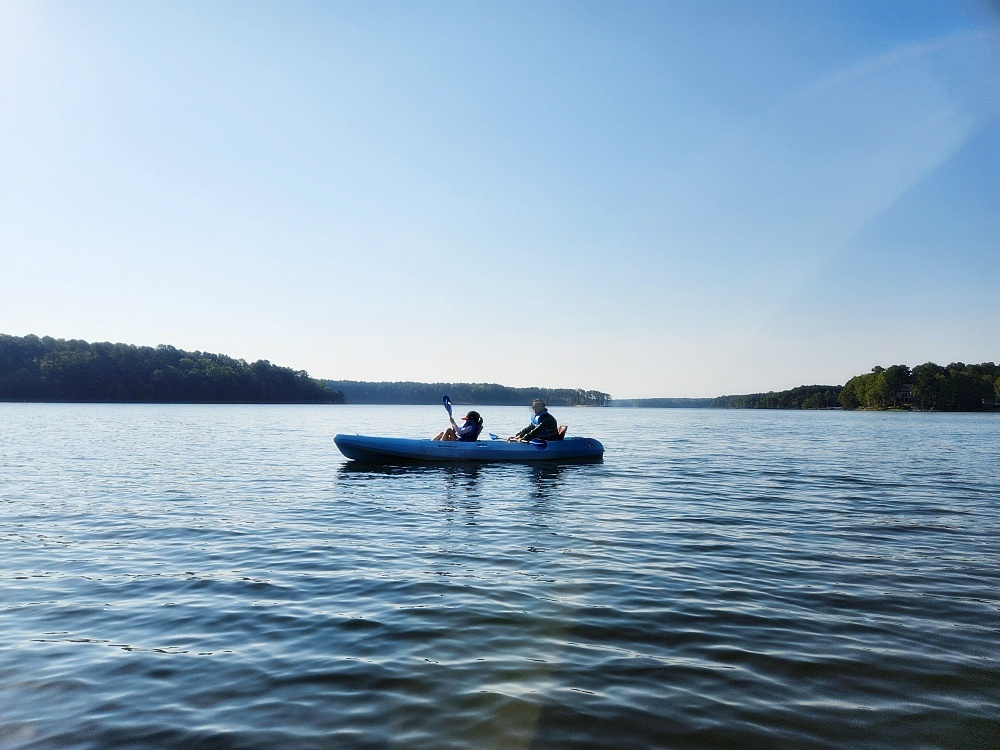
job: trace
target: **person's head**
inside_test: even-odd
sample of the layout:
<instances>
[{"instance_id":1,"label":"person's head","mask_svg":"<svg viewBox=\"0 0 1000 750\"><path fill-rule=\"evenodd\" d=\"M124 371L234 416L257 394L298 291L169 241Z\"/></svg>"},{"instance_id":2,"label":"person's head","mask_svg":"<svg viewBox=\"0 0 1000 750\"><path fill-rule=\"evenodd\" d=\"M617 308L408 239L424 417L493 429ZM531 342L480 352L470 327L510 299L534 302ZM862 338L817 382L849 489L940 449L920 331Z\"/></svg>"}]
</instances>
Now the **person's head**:
<instances>
[{"instance_id":1,"label":"person's head","mask_svg":"<svg viewBox=\"0 0 1000 750\"><path fill-rule=\"evenodd\" d=\"M483 420L480 414L476 411L470 411L461 419L468 421L480 426L483 424Z\"/></svg>"},{"instance_id":2,"label":"person's head","mask_svg":"<svg viewBox=\"0 0 1000 750\"><path fill-rule=\"evenodd\" d=\"M546 409L546 404L542 399L538 398L532 402L531 407L535 414L539 414Z\"/></svg>"}]
</instances>

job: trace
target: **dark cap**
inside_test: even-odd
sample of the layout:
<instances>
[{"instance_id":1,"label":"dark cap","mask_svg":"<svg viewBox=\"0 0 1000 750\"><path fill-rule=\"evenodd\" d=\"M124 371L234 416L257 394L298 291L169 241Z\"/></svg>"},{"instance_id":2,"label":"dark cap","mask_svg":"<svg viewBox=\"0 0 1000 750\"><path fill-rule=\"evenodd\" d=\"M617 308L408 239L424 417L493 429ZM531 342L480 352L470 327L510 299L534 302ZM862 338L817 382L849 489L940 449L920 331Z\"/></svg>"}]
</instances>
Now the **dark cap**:
<instances>
[{"instance_id":1,"label":"dark cap","mask_svg":"<svg viewBox=\"0 0 1000 750\"><path fill-rule=\"evenodd\" d=\"M475 411L469 411L466 416L460 417L464 420L471 420L478 424L481 420L481 417L479 413Z\"/></svg>"}]
</instances>

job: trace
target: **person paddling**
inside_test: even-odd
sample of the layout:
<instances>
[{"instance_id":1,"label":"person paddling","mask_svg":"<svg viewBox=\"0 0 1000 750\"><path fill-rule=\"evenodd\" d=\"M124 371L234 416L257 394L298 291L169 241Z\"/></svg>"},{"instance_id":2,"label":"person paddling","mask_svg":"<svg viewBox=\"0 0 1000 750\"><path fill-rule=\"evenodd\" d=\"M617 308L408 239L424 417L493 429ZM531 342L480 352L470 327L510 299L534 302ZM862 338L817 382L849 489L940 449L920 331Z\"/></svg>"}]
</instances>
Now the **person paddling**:
<instances>
[{"instance_id":1,"label":"person paddling","mask_svg":"<svg viewBox=\"0 0 1000 750\"><path fill-rule=\"evenodd\" d=\"M468 442L476 441L483 428L483 419L477 411L469 411L466 416L461 418L465 423L461 428L449 414L449 420L452 426L435 436L433 440Z\"/></svg>"},{"instance_id":2,"label":"person paddling","mask_svg":"<svg viewBox=\"0 0 1000 750\"><path fill-rule=\"evenodd\" d=\"M563 436L559 434L557 420L549 413L543 400L539 398L533 401L531 407L533 411L533 416L530 424L515 435L507 438L508 442L518 441L523 442L529 442L534 439L547 440L561 440Z\"/></svg>"}]
</instances>

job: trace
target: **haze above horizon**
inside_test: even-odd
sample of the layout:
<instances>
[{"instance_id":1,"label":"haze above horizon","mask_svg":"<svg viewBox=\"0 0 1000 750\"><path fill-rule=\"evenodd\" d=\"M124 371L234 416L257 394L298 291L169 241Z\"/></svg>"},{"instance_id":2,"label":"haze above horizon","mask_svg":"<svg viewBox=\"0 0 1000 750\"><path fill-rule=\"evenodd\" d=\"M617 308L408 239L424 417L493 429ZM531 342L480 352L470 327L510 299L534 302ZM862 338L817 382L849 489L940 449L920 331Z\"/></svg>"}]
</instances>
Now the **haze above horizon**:
<instances>
[{"instance_id":1,"label":"haze above horizon","mask_svg":"<svg viewBox=\"0 0 1000 750\"><path fill-rule=\"evenodd\" d=\"M305 370L318 379L370 381L469 382L601 390L617 398L702 397L839 383L876 365L996 361L1000 356L1000 16L991 2L569 2L484 4L452 2L88 2L0 2L0 331L216 352Z\"/></svg>"}]
</instances>

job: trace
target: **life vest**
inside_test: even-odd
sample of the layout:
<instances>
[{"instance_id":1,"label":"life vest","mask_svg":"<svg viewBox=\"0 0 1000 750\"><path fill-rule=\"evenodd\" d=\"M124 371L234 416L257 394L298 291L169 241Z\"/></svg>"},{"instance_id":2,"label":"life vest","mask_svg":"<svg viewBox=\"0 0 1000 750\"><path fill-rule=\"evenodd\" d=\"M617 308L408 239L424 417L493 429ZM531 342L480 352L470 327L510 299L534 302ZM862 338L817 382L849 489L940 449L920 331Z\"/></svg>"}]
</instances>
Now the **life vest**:
<instances>
[{"instance_id":1,"label":"life vest","mask_svg":"<svg viewBox=\"0 0 1000 750\"><path fill-rule=\"evenodd\" d=\"M549 417L551 421L551 425L535 434L534 438L549 440L557 438L558 434L558 428L555 418L545 409L538 415L533 414L531 421L533 427L539 427L542 423L543 417Z\"/></svg>"},{"instance_id":2,"label":"life vest","mask_svg":"<svg viewBox=\"0 0 1000 750\"><path fill-rule=\"evenodd\" d=\"M464 425L456 430L456 440L463 442L471 442L476 441L483 429L483 425L470 420ZM475 429L470 429L471 426Z\"/></svg>"}]
</instances>

